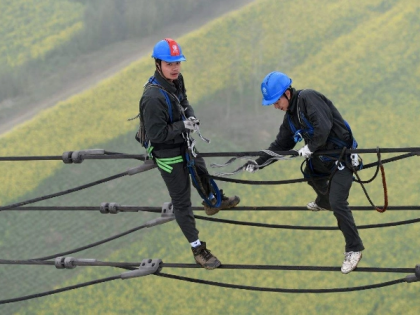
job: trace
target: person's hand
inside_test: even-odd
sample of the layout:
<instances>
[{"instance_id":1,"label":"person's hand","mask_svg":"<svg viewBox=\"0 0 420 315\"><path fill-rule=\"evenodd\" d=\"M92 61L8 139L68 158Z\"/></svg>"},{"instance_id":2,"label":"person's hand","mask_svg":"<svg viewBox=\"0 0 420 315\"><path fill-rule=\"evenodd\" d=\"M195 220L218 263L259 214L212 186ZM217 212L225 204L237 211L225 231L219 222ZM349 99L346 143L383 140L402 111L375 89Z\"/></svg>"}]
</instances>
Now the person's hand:
<instances>
[{"instance_id":1,"label":"person's hand","mask_svg":"<svg viewBox=\"0 0 420 315\"><path fill-rule=\"evenodd\" d=\"M199 130L199 124L192 120L188 120L190 119L183 121L185 128L186 129L190 130L194 132L198 130Z\"/></svg>"},{"instance_id":2,"label":"person's hand","mask_svg":"<svg viewBox=\"0 0 420 315\"><path fill-rule=\"evenodd\" d=\"M257 162L252 161L248 161L248 162L244 164L243 169L248 172L253 173L257 171L259 169L258 164L255 163Z\"/></svg>"},{"instance_id":3,"label":"person's hand","mask_svg":"<svg viewBox=\"0 0 420 315\"><path fill-rule=\"evenodd\" d=\"M303 147L298 151L299 155L304 157L305 158L310 158L312 154L313 153L309 150L308 145L306 145Z\"/></svg>"},{"instance_id":4,"label":"person's hand","mask_svg":"<svg viewBox=\"0 0 420 315\"><path fill-rule=\"evenodd\" d=\"M187 118L189 119L188 120L192 121L193 122L197 125L201 124L200 123L199 119L195 118L197 117L191 116Z\"/></svg>"}]
</instances>

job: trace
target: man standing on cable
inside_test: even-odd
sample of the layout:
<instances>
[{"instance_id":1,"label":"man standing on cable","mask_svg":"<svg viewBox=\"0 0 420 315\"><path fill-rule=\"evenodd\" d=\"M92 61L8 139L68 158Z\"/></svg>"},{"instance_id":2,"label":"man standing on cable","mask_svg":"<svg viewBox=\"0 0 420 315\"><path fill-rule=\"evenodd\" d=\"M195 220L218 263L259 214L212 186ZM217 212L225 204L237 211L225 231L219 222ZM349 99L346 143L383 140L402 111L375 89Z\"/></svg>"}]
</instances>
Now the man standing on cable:
<instances>
[{"instance_id":1,"label":"man standing on cable","mask_svg":"<svg viewBox=\"0 0 420 315\"><path fill-rule=\"evenodd\" d=\"M199 132L199 121L195 116L193 108L189 105L181 69L181 62L186 60L178 43L172 39L167 38L158 42L154 47L152 56L156 67L156 71L146 84L139 104L140 128L136 138L147 150L157 164L162 177L166 185L173 204L175 218L183 233L191 245L194 257L197 263L207 269L213 269L219 267L221 263L206 247L206 243L199 240L194 216L191 206L190 170L194 186L203 198L203 204L207 215L215 215L219 210L235 207L240 201L239 197L226 197L213 181L208 178L208 172L203 158L193 156L196 152L192 145L190 133Z\"/></svg>"},{"instance_id":2,"label":"man standing on cable","mask_svg":"<svg viewBox=\"0 0 420 315\"><path fill-rule=\"evenodd\" d=\"M345 238L345 258L341 268L341 273L346 274L355 269L362 256L363 244L347 201L353 180L352 168L361 166L358 155L345 156L343 163L338 156L312 156L313 152L320 150L333 150L357 147L350 128L331 101L322 94L316 91L308 89L302 90L296 90L291 86L292 80L282 72L271 72L264 79L261 85L262 99L262 106L274 104L274 108L286 112L277 137L267 149L273 151L288 151L294 148L297 142L304 140L305 146L299 150L299 155L306 158L306 165L303 172L305 177L309 179L308 183L317 193L316 201L308 203L307 208L312 211L327 210L332 210L338 222L338 226ZM263 156L254 161L249 161L244 165L244 169L251 173L263 168L263 165L271 156ZM329 176L329 180L324 179Z\"/></svg>"}]
</instances>

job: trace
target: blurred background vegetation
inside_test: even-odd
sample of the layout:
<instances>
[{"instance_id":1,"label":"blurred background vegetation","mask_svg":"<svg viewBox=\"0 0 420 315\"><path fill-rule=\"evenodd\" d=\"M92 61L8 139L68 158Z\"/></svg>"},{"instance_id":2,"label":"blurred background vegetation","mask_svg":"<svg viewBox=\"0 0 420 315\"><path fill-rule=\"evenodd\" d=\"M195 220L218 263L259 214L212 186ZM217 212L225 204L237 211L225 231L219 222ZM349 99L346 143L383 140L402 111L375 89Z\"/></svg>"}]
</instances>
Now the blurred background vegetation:
<instances>
[{"instance_id":1,"label":"blurred background vegetation","mask_svg":"<svg viewBox=\"0 0 420 315\"><path fill-rule=\"evenodd\" d=\"M182 64L188 96L201 122L201 132L213 141L209 146L198 139L199 152L256 151L267 148L276 135L282 119L282 113L260 105L259 84L268 71L279 70L290 75L296 88L315 88L331 99L350 123L361 148L386 147L419 147L415 129L419 107L420 5L415 1L382 0L360 1L293 1L257 0L177 39L188 61ZM417 314L418 283L403 284L381 289L337 294L283 294L242 291L181 282L150 276L126 281L116 281L29 301L0 306L0 311L13 314L124 314L128 313L185 314L257 314L262 313L305 314L376 314ZM145 153L133 138L139 123L126 120L136 115L143 84L155 69L149 54L89 90L59 103L0 137L1 156L30 155L59 155L65 151L95 148L128 153ZM0 223L0 250L2 259L27 259L53 254L94 242L145 223L157 215L141 213L124 213L109 215L91 212L28 212L4 211ZM200 236L223 263L334 266L341 265L344 242L339 231L295 231L236 226L197 220ZM87 161L77 165L65 165L61 162L1 162L0 167L2 186L0 204L4 205L71 188L122 172L139 164L134 161ZM209 280L247 285L287 288L330 288L359 286L401 278L401 274L352 273L346 277L339 273L205 270L165 270L165 272ZM165 262L193 262L189 247L175 222L134 233L116 241L73 255L107 261L140 261L145 258L161 258ZM37 203L50 206L99 206L102 201L145 206L160 206L170 198L156 169L148 172L120 179L69 195ZM0 296L3 300L119 274L116 269L79 267L73 270L56 270L52 267L2 266L0 270ZM101 34L109 34L111 39L121 25L132 25L133 12L116 9L116 3L123 3L126 9L143 1L59 1L68 4L68 21L53 28L63 31L82 21L83 27L57 51L81 35L96 43L85 51L108 44L100 40ZM419 263L417 238L418 228L415 224L390 228L360 230L366 249L361 267L413 267ZM282 186L253 186L218 182L226 193L239 195L243 206L302 206L314 199L314 193L305 183ZM416 158L386 164L386 170L390 205L418 205L418 179L415 175ZM219 212L220 218L277 224L334 226L337 222L330 212ZM300 178L300 159L279 162L255 174L239 174L236 179L273 180ZM415 219L416 213L405 211L389 211L381 214L373 211L354 213L357 225ZM173 14L175 20L183 19L182 14L198 12L198 1L179 1L175 7L157 0L159 14ZM382 182L378 179L366 187L377 205L383 202ZM355 183L349 200L351 205L368 205L362 189ZM152 11L136 8L137 13L152 17L151 22L157 23ZM21 68L38 58L27 54L28 62L13 67ZM375 155L365 154L364 163L376 161ZM98 26L109 18L114 26L106 32L107 25ZM360 174L366 179L371 177L374 170L366 170ZM97 20L88 22L84 19L91 14L98 14ZM199 197L193 191L193 205L200 205ZM52 5L45 5L44 14L51 14ZM228 160L213 157L207 164ZM136 36L133 25L125 36ZM244 162L240 161L227 168L233 170ZM79 53L76 49L66 62Z\"/></svg>"}]
</instances>

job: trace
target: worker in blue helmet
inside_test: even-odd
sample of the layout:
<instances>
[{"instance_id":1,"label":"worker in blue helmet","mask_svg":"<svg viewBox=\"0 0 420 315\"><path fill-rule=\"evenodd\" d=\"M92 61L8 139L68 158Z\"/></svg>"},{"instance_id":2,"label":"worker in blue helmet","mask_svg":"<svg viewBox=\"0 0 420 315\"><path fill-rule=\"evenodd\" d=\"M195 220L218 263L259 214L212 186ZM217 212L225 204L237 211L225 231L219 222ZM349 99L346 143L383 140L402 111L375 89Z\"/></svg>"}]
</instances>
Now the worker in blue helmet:
<instances>
[{"instance_id":1,"label":"worker in blue helmet","mask_svg":"<svg viewBox=\"0 0 420 315\"><path fill-rule=\"evenodd\" d=\"M202 196L207 196L203 204L207 215L215 215L219 210L231 208L237 205L240 200L238 196L226 197L221 189L216 193L214 187L210 181L204 159L197 156L194 160L187 163L190 137L190 133L199 131L199 121L195 116L194 109L190 106L187 96L183 77L181 73L181 62L186 60L178 43L170 38L165 38L154 46L152 55L156 67L154 75L145 84L143 94L140 100L139 108L140 128L135 137L146 149L156 163L170 195L176 220L186 238L190 242L195 261L206 269L213 269L219 267L221 263L207 248L205 242L200 241L193 212L191 206L191 189L189 171L194 170L193 184Z\"/></svg>"},{"instance_id":2,"label":"worker in blue helmet","mask_svg":"<svg viewBox=\"0 0 420 315\"><path fill-rule=\"evenodd\" d=\"M286 74L275 71L268 74L261 83L262 101L263 107L272 105L276 108L285 112L282 124L276 138L267 149L274 151L288 151L294 148L297 143L303 140L305 144L299 151L299 155L305 157L306 165L303 173L317 194L315 201L308 203L307 208L314 211L325 210L332 210L337 220L340 229L345 239L345 257L341 270L345 275L355 269L362 256L363 244L350 209L348 205L348 198L353 179L353 170L361 168L361 158L356 154L346 156L334 155L330 156L312 155L319 150L334 150L346 148L355 149L357 145L349 126L332 102L324 95L312 89L297 90L292 87L292 81ZM276 161L268 161L271 156L263 156L254 161L247 162L244 166L245 170L252 173Z\"/></svg>"}]
</instances>

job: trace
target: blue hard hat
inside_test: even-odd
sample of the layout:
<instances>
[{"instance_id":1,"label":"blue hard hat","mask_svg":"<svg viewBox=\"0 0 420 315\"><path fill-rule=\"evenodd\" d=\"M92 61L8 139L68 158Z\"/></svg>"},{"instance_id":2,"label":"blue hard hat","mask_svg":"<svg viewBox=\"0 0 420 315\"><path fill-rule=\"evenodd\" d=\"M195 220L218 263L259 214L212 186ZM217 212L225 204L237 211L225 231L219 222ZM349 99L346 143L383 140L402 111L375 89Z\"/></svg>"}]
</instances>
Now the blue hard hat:
<instances>
[{"instance_id":1,"label":"blue hard hat","mask_svg":"<svg viewBox=\"0 0 420 315\"><path fill-rule=\"evenodd\" d=\"M261 91L263 96L262 101L262 105L266 106L275 103L284 93L292 84L292 80L285 74L280 72L275 71L270 73L266 76L261 84Z\"/></svg>"},{"instance_id":2,"label":"blue hard hat","mask_svg":"<svg viewBox=\"0 0 420 315\"><path fill-rule=\"evenodd\" d=\"M170 38L164 38L166 39L160 41L154 46L152 56L153 58L162 60L168 62L173 62L186 61L186 57L182 54L182 50L178 43L174 40Z\"/></svg>"}]
</instances>

